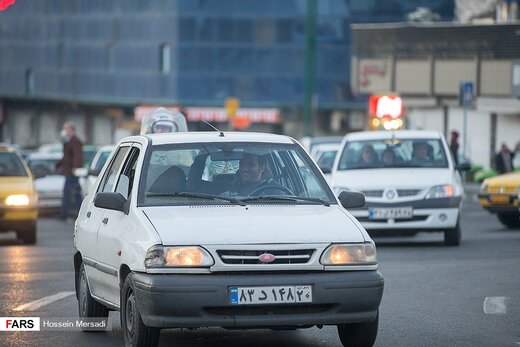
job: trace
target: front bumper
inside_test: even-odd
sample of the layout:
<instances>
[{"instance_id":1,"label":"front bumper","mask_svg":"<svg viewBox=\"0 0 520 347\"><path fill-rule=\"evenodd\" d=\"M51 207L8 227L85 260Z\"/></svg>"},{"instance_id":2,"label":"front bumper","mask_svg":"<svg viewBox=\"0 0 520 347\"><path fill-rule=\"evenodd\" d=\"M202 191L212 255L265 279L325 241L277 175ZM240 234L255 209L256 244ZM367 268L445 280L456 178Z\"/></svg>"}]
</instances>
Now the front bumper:
<instances>
[{"instance_id":1,"label":"front bumper","mask_svg":"<svg viewBox=\"0 0 520 347\"><path fill-rule=\"evenodd\" d=\"M479 202L483 208L489 211L494 213L499 212L514 212L518 211L519 205L518 200L518 196L515 194L498 194L480 193L478 196Z\"/></svg>"},{"instance_id":2,"label":"front bumper","mask_svg":"<svg viewBox=\"0 0 520 347\"><path fill-rule=\"evenodd\" d=\"M410 201L405 201L392 203L378 202L372 202L368 201L362 209L355 209L349 210L354 217L356 217L366 230L403 230L426 231L440 231L453 228L457 225L459 217L461 201L461 197L455 197L451 198L425 199ZM412 218L402 219L387 219L373 220L369 218L369 209L374 208L398 208L401 207L411 207L413 210Z\"/></svg>"},{"instance_id":3,"label":"front bumper","mask_svg":"<svg viewBox=\"0 0 520 347\"><path fill-rule=\"evenodd\" d=\"M382 297L384 284L382 275L377 271L348 271L343 272L270 273L234 273L201 275L156 274L132 273L138 305L143 321L147 326L164 328L183 327L206 327L211 326L234 327L256 327L322 325L361 322L369 322L375 320ZM234 305L230 303L229 288L237 286L249 287L254 286L282 286L285 285L312 285L313 303L266 305Z\"/></svg>"},{"instance_id":4,"label":"front bumper","mask_svg":"<svg viewBox=\"0 0 520 347\"><path fill-rule=\"evenodd\" d=\"M4 207L0 207L0 231L17 230L26 227L31 224L35 223L38 217L38 212L37 208L33 206L29 207L6 207L2 206Z\"/></svg>"}]
</instances>

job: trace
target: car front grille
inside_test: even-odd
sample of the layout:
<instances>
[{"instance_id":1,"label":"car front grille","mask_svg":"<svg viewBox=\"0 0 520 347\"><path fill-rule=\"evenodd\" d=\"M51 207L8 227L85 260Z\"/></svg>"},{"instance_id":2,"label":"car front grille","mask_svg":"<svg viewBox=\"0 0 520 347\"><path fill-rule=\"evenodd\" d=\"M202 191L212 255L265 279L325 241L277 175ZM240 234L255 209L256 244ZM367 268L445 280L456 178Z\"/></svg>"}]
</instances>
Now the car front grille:
<instances>
[{"instance_id":1,"label":"car front grille","mask_svg":"<svg viewBox=\"0 0 520 347\"><path fill-rule=\"evenodd\" d=\"M383 195L383 190L363 190L362 193L366 196L364 197L377 198L381 198Z\"/></svg>"},{"instance_id":2,"label":"car front grille","mask_svg":"<svg viewBox=\"0 0 520 347\"><path fill-rule=\"evenodd\" d=\"M422 190L418 189L398 189L397 192L398 196L401 197L405 197L414 196L418 194Z\"/></svg>"},{"instance_id":3,"label":"car front grille","mask_svg":"<svg viewBox=\"0 0 520 347\"><path fill-rule=\"evenodd\" d=\"M258 264L262 265L279 264L305 264L309 262L315 250L313 249L304 249L302 250L218 250L217 253L224 264L229 264L252 265ZM273 256L271 262L265 263L260 260L262 254L269 254Z\"/></svg>"},{"instance_id":4,"label":"car front grille","mask_svg":"<svg viewBox=\"0 0 520 347\"><path fill-rule=\"evenodd\" d=\"M499 186L495 187L489 187L488 189L488 193L497 194L515 194L517 193L519 188L517 187L506 187Z\"/></svg>"}]
</instances>

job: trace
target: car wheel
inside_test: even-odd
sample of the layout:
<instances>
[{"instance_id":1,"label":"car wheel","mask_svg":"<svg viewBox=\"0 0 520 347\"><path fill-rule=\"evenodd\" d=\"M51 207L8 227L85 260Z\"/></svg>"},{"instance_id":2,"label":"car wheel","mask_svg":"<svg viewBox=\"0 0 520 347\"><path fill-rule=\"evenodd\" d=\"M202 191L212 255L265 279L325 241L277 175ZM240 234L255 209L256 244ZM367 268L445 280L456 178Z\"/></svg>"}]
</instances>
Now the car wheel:
<instances>
[{"instance_id":1,"label":"car wheel","mask_svg":"<svg viewBox=\"0 0 520 347\"><path fill-rule=\"evenodd\" d=\"M108 317L109 311L105 306L99 303L91 296L90 289L88 283L86 273L83 262L80 268L80 272L78 280L79 282L78 288L79 288L78 304L79 312L79 317L85 319L87 322L89 318L97 317L102 318ZM82 331L101 331L99 330L91 330L85 329Z\"/></svg>"},{"instance_id":2,"label":"car wheel","mask_svg":"<svg viewBox=\"0 0 520 347\"><path fill-rule=\"evenodd\" d=\"M27 227L22 230L17 231L17 237L21 239L22 240L24 244L35 244L36 242L37 237L36 233L37 231L36 222L30 223Z\"/></svg>"},{"instance_id":3,"label":"car wheel","mask_svg":"<svg viewBox=\"0 0 520 347\"><path fill-rule=\"evenodd\" d=\"M341 324L337 326L339 338L344 347L368 347L372 346L375 342L377 335L378 329L379 311L374 321L367 323L355 323Z\"/></svg>"},{"instance_id":4,"label":"car wheel","mask_svg":"<svg viewBox=\"0 0 520 347\"><path fill-rule=\"evenodd\" d=\"M444 235L444 241L445 245L450 246L458 246L460 245L461 237L461 233L460 220L459 218L455 227L451 229L445 230Z\"/></svg>"},{"instance_id":5,"label":"car wheel","mask_svg":"<svg viewBox=\"0 0 520 347\"><path fill-rule=\"evenodd\" d=\"M134 286L131 273L126 277L121 294L121 322L124 338L125 346L137 347L142 346L153 347L158 345L160 332L160 328L147 327L143 322L138 307L134 289Z\"/></svg>"},{"instance_id":6,"label":"car wheel","mask_svg":"<svg viewBox=\"0 0 520 347\"><path fill-rule=\"evenodd\" d=\"M515 228L520 228L520 213L518 212L510 212L508 213L497 213L497 216L499 220L502 224L508 228L512 229Z\"/></svg>"}]
</instances>

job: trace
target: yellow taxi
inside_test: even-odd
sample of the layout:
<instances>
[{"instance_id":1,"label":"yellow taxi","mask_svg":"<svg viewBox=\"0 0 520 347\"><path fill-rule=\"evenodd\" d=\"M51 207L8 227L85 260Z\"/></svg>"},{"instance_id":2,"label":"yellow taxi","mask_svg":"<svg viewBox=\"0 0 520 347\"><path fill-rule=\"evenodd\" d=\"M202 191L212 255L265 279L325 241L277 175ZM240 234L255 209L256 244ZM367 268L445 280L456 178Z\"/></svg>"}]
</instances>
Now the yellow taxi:
<instances>
[{"instance_id":1,"label":"yellow taxi","mask_svg":"<svg viewBox=\"0 0 520 347\"><path fill-rule=\"evenodd\" d=\"M502 224L509 228L516 228L520 227L520 217L518 199L520 183L520 172L513 172L486 179L483 182L481 186L479 195L478 195L480 204L487 210L493 213L496 213L499 220Z\"/></svg>"},{"instance_id":2,"label":"yellow taxi","mask_svg":"<svg viewBox=\"0 0 520 347\"><path fill-rule=\"evenodd\" d=\"M35 189L31 172L14 148L4 145L0 145L0 232L16 231L18 237L28 244L32 244L36 242L36 224L38 216L37 203L37 193Z\"/></svg>"}]
</instances>

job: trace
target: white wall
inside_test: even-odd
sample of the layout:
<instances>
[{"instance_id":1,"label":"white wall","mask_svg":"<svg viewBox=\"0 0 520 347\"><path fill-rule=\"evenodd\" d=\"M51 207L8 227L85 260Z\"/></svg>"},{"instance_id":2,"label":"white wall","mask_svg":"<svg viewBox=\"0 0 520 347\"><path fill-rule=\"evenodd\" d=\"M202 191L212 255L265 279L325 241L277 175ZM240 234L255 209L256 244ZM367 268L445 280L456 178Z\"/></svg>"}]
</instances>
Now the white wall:
<instances>
[{"instance_id":1,"label":"white wall","mask_svg":"<svg viewBox=\"0 0 520 347\"><path fill-rule=\"evenodd\" d=\"M511 150L515 149L516 144L520 142L520 114L516 115L511 115L497 114L497 132L496 145L497 151L503 142L507 143Z\"/></svg>"}]
</instances>

